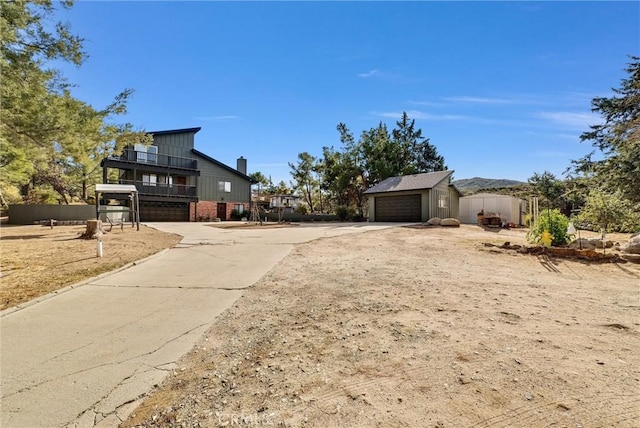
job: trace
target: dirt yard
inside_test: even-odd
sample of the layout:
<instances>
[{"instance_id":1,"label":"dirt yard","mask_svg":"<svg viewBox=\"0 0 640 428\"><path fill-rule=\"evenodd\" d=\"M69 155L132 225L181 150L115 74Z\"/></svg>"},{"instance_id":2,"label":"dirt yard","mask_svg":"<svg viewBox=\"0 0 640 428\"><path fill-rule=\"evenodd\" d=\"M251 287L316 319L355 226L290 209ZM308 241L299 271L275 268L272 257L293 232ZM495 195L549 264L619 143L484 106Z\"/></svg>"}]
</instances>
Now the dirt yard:
<instances>
[{"instance_id":1,"label":"dirt yard","mask_svg":"<svg viewBox=\"0 0 640 428\"><path fill-rule=\"evenodd\" d=\"M96 240L84 240L77 237L85 231L86 226L19 226L3 225L0 229L0 309L11 307L83 280L115 269L173 246L180 241L181 237L142 226L139 231L126 225L123 230L117 227L103 236L103 258L97 258Z\"/></svg>"},{"instance_id":2,"label":"dirt yard","mask_svg":"<svg viewBox=\"0 0 640 428\"><path fill-rule=\"evenodd\" d=\"M124 426L137 426L422 427L640 427L640 264L630 263L593 263L521 254L515 251L483 246L483 242L524 244L524 231L487 232L473 225L459 228L397 228L320 240L300 245L218 319L198 345L182 359L173 374L135 410Z\"/></svg>"}]
</instances>

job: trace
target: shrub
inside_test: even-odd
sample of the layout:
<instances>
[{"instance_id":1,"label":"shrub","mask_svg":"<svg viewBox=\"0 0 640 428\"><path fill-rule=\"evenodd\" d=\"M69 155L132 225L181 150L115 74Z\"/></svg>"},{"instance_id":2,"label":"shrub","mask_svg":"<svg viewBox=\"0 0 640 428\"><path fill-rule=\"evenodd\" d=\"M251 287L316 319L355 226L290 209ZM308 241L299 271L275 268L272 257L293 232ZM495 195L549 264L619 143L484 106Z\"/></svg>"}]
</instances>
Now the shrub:
<instances>
[{"instance_id":1,"label":"shrub","mask_svg":"<svg viewBox=\"0 0 640 428\"><path fill-rule=\"evenodd\" d=\"M351 220L354 222L361 222L365 221L365 217L360 213L356 212L354 212L351 217Z\"/></svg>"},{"instance_id":2,"label":"shrub","mask_svg":"<svg viewBox=\"0 0 640 428\"><path fill-rule=\"evenodd\" d=\"M349 208L345 206L338 206L335 211L335 212L338 217L340 221L345 221L349 215Z\"/></svg>"},{"instance_id":3,"label":"shrub","mask_svg":"<svg viewBox=\"0 0 640 428\"><path fill-rule=\"evenodd\" d=\"M299 204L296 208L294 212L298 214L306 215L308 212L309 211L307 206L302 204Z\"/></svg>"},{"instance_id":4,"label":"shrub","mask_svg":"<svg viewBox=\"0 0 640 428\"><path fill-rule=\"evenodd\" d=\"M239 210L233 209L230 215L230 218L234 220L239 220L244 216L238 211Z\"/></svg>"},{"instance_id":5,"label":"shrub","mask_svg":"<svg viewBox=\"0 0 640 428\"><path fill-rule=\"evenodd\" d=\"M587 197L585 205L578 216L578 221L589 229L597 231L603 230L607 232L619 231L620 232L633 232L638 230L640 226L640 215L638 212L640 207L634 207L632 203L624 198L620 191L614 193L610 193L597 189L592 189Z\"/></svg>"},{"instance_id":6,"label":"shrub","mask_svg":"<svg viewBox=\"0 0 640 428\"><path fill-rule=\"evenodd\" d=\"M557 209L553 210L546 210L540 213L540 215L537 219L527 235L527 239L531 242L540 243L545 231L548 231L551 235L552 239L551 246L559 246L567 244L570 239L569 235L567 234L568 222L568 218Z\"/></svg>"}]
</instances>

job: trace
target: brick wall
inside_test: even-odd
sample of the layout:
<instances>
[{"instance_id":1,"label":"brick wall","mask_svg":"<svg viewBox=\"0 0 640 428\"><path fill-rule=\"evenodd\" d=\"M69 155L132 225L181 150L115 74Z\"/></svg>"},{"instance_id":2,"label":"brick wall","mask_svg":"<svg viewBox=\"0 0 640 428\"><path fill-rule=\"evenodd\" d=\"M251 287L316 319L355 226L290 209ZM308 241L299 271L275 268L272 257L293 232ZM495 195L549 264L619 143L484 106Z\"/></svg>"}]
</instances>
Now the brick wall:
<instances>
[{"instance_id":1,"label":"brick wall","mask_svg":"<svg viewBox=\"0 0 640 428\"><path fill-rule=\"evenodd\" d=\"M200 202L190 204L190 221L214 221L218 216L217 206L218 202L216 201L198 201ZM220 219L224 221L231 220L231 214L237 203L233 202L226 202L226 217ZM250 215L249 210L249 203L238 203L244 205L244 211L243 216L247 217Z\"/></svg>"},{"instance_id":2,"label":"brick wall","mask_svg":"<svg viewBox=\"0 0 640 428\"><path fill-rule=\"evenodd\" d=\"M190 212L190 221L213 221L217 216L217 203L214 201L200 201L196 203L191 203Z\"/></svg>"}]
</instances>

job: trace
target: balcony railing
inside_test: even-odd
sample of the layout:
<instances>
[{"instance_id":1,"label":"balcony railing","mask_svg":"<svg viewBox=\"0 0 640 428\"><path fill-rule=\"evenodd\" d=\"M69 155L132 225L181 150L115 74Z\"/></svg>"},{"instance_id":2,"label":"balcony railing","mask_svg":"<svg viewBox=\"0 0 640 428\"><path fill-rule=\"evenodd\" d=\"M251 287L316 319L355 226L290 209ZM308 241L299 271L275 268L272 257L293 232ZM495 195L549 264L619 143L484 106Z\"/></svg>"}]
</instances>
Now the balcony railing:
<instances>
[{"instance_id":1,"label":"balcony railing","mask_svg":"<svg viewBox=\"0 0 640 428\"><path fill-rule=\"evenodd\" d=\"M191 158L187 158L175 156L171 156L163 154L151 153L143 151L137 151L129 149L125 149L121 155L114 155L109 158L112 159L151 165L165 166L189 169L197 169L197 160Z\"/></svg>"},{"instance_id":2,"label":"balcony railing","mask_svg":"<svg viewBox=\"0 0 640 428\"><path fill-rule=\"evenodd\" d=\"M134 180L111 180L110 184L134 184L140 195L148 195L159 196L174 197L195 198L197 194L196 190L196 186L176 184L156 183Z\"/></svg>"}]
</instances>

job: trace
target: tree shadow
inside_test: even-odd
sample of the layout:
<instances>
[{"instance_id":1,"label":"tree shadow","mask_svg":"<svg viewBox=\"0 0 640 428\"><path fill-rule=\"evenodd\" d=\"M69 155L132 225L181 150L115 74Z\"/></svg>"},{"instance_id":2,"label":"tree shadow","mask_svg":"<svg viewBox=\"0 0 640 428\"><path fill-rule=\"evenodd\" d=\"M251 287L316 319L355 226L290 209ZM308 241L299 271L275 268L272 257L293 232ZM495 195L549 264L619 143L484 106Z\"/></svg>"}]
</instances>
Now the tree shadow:
<instances>
[{"instance_id":1,"label":"tree shadow","mask_svg":"<svg viewBox=\"0 0 640 428\"><path fill-rule=\"evenodd\" d=\"M9 236L0 236L0 240L22 240L39 239L45 237L45 235L11 235Z\"/></svg>"},{"instance_id":2,"label":"tree shadow","mask_svg":"<svg viewBox=\"0 0 640 428\"><path fill-rule=\"evenodd\" d=\"M546 254L542 254L537 256L538 260L542 266L550 272L557 273L561 273L561 272L556 266L559 264L558 261L551 258Z\"/></svg>"},{"instance_id":3,"label":"tree shadow","mask_svg":"<svg viewBox=\"0 0 640 428\"><path fill-rule=\"evenodd\" d=\"M638 278L640 278L640 276L639 274L631 270L626 268L619 263L613 263L614 265L626 274Z\"/></svg>"}]
</instances>

